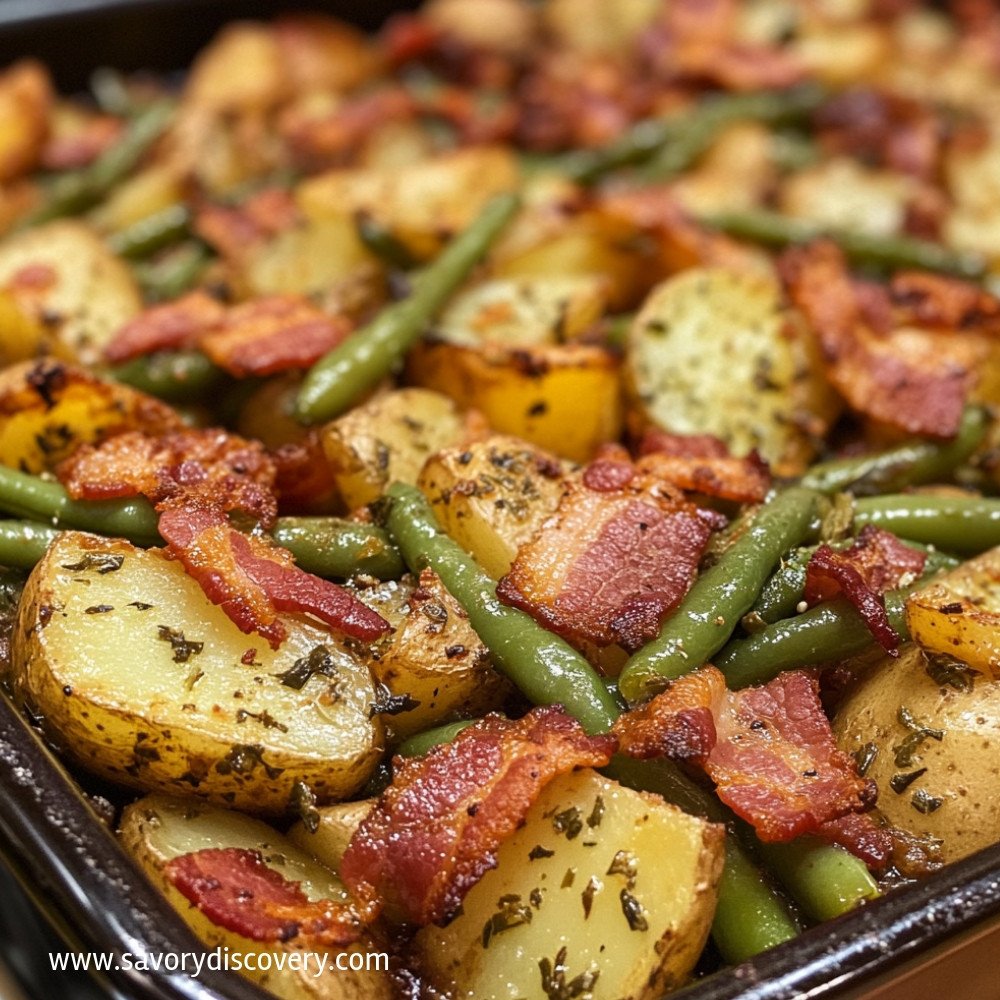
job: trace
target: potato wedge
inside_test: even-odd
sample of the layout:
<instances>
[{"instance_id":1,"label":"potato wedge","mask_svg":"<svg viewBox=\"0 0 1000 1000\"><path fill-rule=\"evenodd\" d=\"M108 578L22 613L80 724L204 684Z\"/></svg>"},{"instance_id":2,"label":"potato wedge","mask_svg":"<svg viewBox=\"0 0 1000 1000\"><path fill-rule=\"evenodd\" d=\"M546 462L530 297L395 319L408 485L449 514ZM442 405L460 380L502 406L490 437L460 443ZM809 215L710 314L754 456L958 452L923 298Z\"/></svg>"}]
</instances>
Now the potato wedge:
<instances>
[{"instance_id":1,"label":"potato wedge","mask_svg":"<svg viewBox=\"0 0 1000 1000\"><path fill-rule=\"evenodd\" d=\"M183 425L180 416L164 403L128 386L98 378L82 368L51 360L26 362L0 370L0 464L35 474L52 469L83 444L97 443L125 430L137 430L156 435L179 429Z\"/></svg>"},{"instance_id":2,"label":"potato wedge","mask_svg":"<svg viewBox=\"0 0 1000 1000\"><path fill-rule=\"evenodd\" d=\"M433 984L457 997L543 999L555 995L554 986L587 977L587 994L597 1000L628 997L632 1000L653 1000L684 982L698 957L712 921L724 850L722 828L688 815L656 797L629 790L587 768L553 780L530 809L524 825L498 848L496 868L485 875L464 898L461 914L445 928L427 927L418 932L415 943Z\"/></svg>"},{"instance_id":3,"label":"potato wedge","mask_svg":"<svg viewBox=\"0 0 1000 1000\"><path fill-rule=\"evenodd\" d=\"M317 809L318 820L315 830L308 828L304 821L298 821L289 830L287 835L290 840L332 870L339 873L344 854L351 839L376 802L373 797L350 802L341 803Z\"/></svg>"},{"instance_id":4,"label":"potato wedge","mask_svg":"<svg viewBox=\"0 0 1000 1000\"><path fill-rule=\"evenodd\" d=\"M906 605L906 616L911 638L928 652L945 655L961 661L973 669L994 679L1000 678L1000 548L995 548L938 577L908 597Z\"/></svg>"},{"instance_id":5,"label":"potato wedge","mask_svg":"<svg viewBox=\"0 0 1000 1000\"><path fill-rule=\"evenodd\" d=\"M497 579L507 573L520 545L527 541L556 509L563 492L563 477L571 468L543 451L512 437L498 435L462 448L444 449L428 460L418 479L418 485L428 498L444 531L472 555L487 573Z\"/></svg>"},{"instance_id":6,"label":"potato wedge","mask_svg":"<svg viewBox=\"0 0 1000 1000\"><path fill-rule=\"evenodd\" d=\"M178 856L207 848L233 848L260 851L269 867L298 884L309 899L349 899L337 875L267 825L238 813L168 796L151 795L131 805L123 811L119 833L123 845L208 949L227 948L233 953L254 958L244 964L242 974L285 1000L390 1000L394 995L387 967L371 963L371 967L360 971L342 970L328 964L326 971L317 977L316 957L327 956L329 964L335 961L338 951L309 948L317 953L308 968L259 970L259 955L305 950L292 943L259 943L216 924L192 904L164 877L164 866ZM346 951L368 953L385 950L373 940L365 938Z\"/></svg>"},{"instance_id":7,"label":"potato wedge","mask_svg":"<svg viewBox=\"0 0 1000 1000\"><path fill-rule=\"evenodd\" d=\"M392 481L414 483L427 458L442 448L461 443L467 436L467 423L457 406L447 395L421 388L407 388L378 395L325 426L321 432L324 451L333 470L338 490L348 508L354 510L377 499Z\"/></svg>"},{"instance_id":8,"label":"potato wedge","mask_svg":"<svg viewBox=\"0 0 1000 1000\"><path fill-rule=\"evenodd\" d=\"M140 550L123 541L68 531L56 541L28 579L12 641L13 688L20 701L45 718L49 736L82 766L108 779L139 789L198 795L256 813L280 813L287 810L295 782L305 782L322 802L348 797L361 787L378 760L383 742L379 718L368 718L376 695L368 669L331 633L303 619L286 618L289 636L277 652L242 632L204 596L197 583L159 550ZM326 674L316 673L299 688L284 684L280 675L323 646L330 663ZM250 648L255 650L252 665L242 661Z\"/></svg>"},{"instance_id":9,"label":"potato wedge","mask_svg":"<svg viewBox=\"0 0 1000 1000\"><path fill-rule=\"evenodd\" d=\"M891 824L915 834L940 840L942 861L955 861L1000 840L1000 798L996 794L1000 732L1000 682L949 663L934 663L918 646L907 646L898 659L884 658L868 668L856 688L838 710L833 727L840 748L871 762L865 774L878 785L878 808Z\"/></svg>"},{"instance_id":10,"label":"potato wedge","mask_svg":"<svg viewBox=\"0 0 1000 1000\"><path fill-rule=\"evenodd\" d=\"M83 223L75 220L59 220L8 236L0 244L0 288L10 291L23 314L41 325L45 332L43 347L66 358L92 364L100 360L101 350L122 325L142 309L142 298L130 269L109 251L93 230Z\"/></svg>"},{"instance_id":11,"label":"potato wedge","mask_svg":"<svg viewBox=\"0 0 1000 1000\"><path fill-rule=\"evenodd\" d=\"M375 678L387 689L389 698L379 699L391 706L391 712L383 715L389 745L454 718L478 716L499 708L510 686L494 669L489 652L470 625L466 614L433 571L424 569L416 583L411 579L358 589L358 597L388 620L396 631L373 647L368 662Z\"/></svg>"},{"instance_id":12,"label":"potato wedge","mask_svg":"<svg viewBox=\"0 0 1000 1000\"><path fill-rule=\"evenodd\" d=\"M47 70L39 63L32 60L22 60L6 68L0 76L0 184L8 183L36 167L49 129L53 100L52 85Z\"/></svg>"},{"instance_id":13,"label":"potato wedge","mask_svg":"<svg viewBox=\"0 0 1000 1000\"><path fill-rule=\"evenodd\" d=\"M716 268L692 268L656 286L629 330L625 375L636 424L651 424L677 434L713 434L723 439L737 455L757 448L780 475L800 474L815 451L814 437L824 432L837 412L837 402L824 377L818 350L810 335L782 308L779 288L775 279Z\"/></svg>"}]
</instances>

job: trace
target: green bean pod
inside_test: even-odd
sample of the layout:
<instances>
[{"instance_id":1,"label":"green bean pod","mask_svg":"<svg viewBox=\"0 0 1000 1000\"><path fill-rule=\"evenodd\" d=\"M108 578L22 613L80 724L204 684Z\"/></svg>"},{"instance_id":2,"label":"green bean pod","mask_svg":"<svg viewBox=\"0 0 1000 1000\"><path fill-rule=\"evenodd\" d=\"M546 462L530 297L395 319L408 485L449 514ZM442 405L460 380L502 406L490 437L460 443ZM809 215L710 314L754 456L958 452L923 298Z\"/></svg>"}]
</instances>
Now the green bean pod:
<instances>
[{"instance_id":1,"label":"green bean pod","mask_svg":"<svg viewBox=\"0 0 1000 1000\"><path fill-rule=\"evenodd\" d=\"M855 523L860 526L874 524L900 536L962 554L975 554L1000 544L1000 499L968 496L940 496L917 494L902 494L859 499L855 506Z\"/></svg>"},{"instance_id":2,"label":"green bean pod","mask_svg":"<svg viewBox=\"0 0 1000 1000\"><path fill-rule=\"evenodd\" d=\"M881 269L919 269L944 273L971 280L981 280L987 272L987 262L980 254L951 250L938 243L905 236L881 236L854 230L825 227L809 221L760 209L704 215L699 220L705 225L741 239L776 247L807 243L826 237L837 243L853 264Z\"/></svg>"},{"instance_id":3,"label":"green bean pod","mask_svg":"<svg viewBox=\"0 0 1000 1000\"><path fill-rule=\"evenodd\" d=\"M982 407L966 407L957 435L951 441L939 442L922 439L908 441L876 454L833 460L815 465L800 479L799 485L829 495L847 490L859 495L892 492L920 484L946 481L957 468L967 461L983 441L989 425L988 415Z\"/></svg>"},{"instance_id":4,"label":"green bean pod","mask_svg":"<svg viewBox=\"0 0 1000 1000\"><path fill-rule=\"evenodd\" d=\"M224 372L210 361L207 356L198 351L159 351L151 354L138 357L113 367L109 373L115 380L167 401L172 402L185 402L201 398L216 387L226 377Z\"/></svg>"},{"instance_id":5,"label":"green bean pod","mask_svg":"<svg viewBox=\"0 0 1000 1000\"><path fill-rule=\"evenodd\" d=\"M419 274L408 297L387 307L372 321L331 351L310 369L296 399L296 414L302 422L309 424L331 419L346 410L362 395L390 373L409 347L420 337L429 321L482 257L518 209L521 200L513 193L494 196L469 227L449 244L436 259Z\"/></svg>"},{"instance_id":6,"label":"green bean pod","mask_svg":"<svg viewBox=\"0 0 1000 1000\"><path fill-rule=\"evenodd\" d=\"M376 526L330 517L317 516L313 517L279 517L272 534L275 541L292 552L298 565L307 572L326 577L348 578L359 573L383 579L396 579L402 575L405 569L400 553L393 544L386 531Z\"/></svg>"},{"instance_id":7,"label":"green bean pod","mask_svg":"<svg viewBox=\"0 0 1000 1000\"><path fill-rule=\"evenodd\" d=\"M174 204L141 219L130 226L109 235L106 239L106 243L113 253L132 260L145 258L157 251L173 244L184 238L188 235L191 218L191 210L183 204Z\"/></svg>"},{"instance_id":8,"label":"green bean pod","mask_svg":"<svg viewBox=\"0 0 1000 1000\"><path fill-rule=\"evenodd\" d=\"M726 551L715 565L700 575L678 607L665 622L658 637L634 654L627 662L619 678L619 689L630 702L638 701L662 689L664 683L703 666L726 643L743 616L753 605L766 581L783 555L802 541L811 531L820 497L813 491L793 487L778 495L760 509L750 526Z\"/></svg>"},{"instance_id":9,"label":"green bean pod","mask_svg":"<svg viewBox=\"0 0 1000 1000\"><path fill-rule=\"evenodd\" d=\"M43 557L49 546L59 533L58 529L36 521L24 520L0 520L0 566L22 569L30 569Z\"/></svg>"},{"instance_id":10,"label":"green bean pod","mask_svg":"<svg viewBox=\"0 0 1000 1000\"><path fill-rule=\"evenodd\" d=\"M180 296L192 288L199 280L213 257L208 248L198 241L190 239L154 262L140 261L133 264L133 270L147 300L153 302L169 301Z\"/></svg>"}]
</instances>

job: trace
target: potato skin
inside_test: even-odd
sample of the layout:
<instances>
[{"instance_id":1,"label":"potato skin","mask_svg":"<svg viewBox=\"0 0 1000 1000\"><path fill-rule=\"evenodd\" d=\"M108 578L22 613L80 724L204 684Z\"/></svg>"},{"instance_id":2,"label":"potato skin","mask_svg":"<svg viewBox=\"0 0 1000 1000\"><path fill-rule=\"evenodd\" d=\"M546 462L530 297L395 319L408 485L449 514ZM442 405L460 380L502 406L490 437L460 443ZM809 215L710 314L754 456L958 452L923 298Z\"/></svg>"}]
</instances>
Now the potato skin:
<instances>
[{"instance_id":1,"label":"potato skin","mask_svg":"<svg viewBox=\"0 0 1000 1000\"><path fill-rule=\"evenodd\" d=\"M253 636L244 635L202 593L196 582L158 550L141 551L123 541L68 531L59 537L28 579L12 638L12 688L18 700L43 718L48 737L80 765L104 778L139 789L196 795L254 813L279 814L288 810L295 782L306 782L321 803L345 798L359 790L377 762L384 742L380 719L368 717L376 696L368 668L329 632L301 619L285 618L290 635L277 652ZM283 683L279 675L322 645L332 660L332 676L314 675L298 690ZM241 662L253 648L253 664Z\"/></svg>"},{"instance_id":2,"label":"potato skin","mask_svg":"<svg viewBox=\"0 0 1000 1000\"><path fill-rule=\"evenodd\" d=\"M869 744L877 751L866 775L878 784L878 808L893 826L941 841L941 861L955 861L1000 840L1000 798L996 793L1000 772L1000 682L977 674L951 674L934 672L920 648L908 644L897 661L886 657L869 667L838 711L833 726L839 747L849 753L865 752ZM904 721L903 709L916 724L941 733L940 741L932 736L922 739ZM905 786L894 792L891 779ZM905 776L915 774L908 784Z\"/></svg>"}]
</instances>

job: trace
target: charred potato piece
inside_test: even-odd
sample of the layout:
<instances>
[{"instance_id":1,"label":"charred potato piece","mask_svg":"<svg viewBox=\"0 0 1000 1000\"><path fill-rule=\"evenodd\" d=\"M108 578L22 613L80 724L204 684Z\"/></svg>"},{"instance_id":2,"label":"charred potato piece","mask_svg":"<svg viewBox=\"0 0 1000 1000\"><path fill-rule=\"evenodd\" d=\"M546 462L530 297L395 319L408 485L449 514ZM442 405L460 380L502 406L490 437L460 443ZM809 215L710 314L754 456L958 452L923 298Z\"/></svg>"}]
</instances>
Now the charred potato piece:
<instances>
[{"instance_id":1,"label":"charred potato piece","mask_svg":"<svg viewBox=\"0 0 1000 1000\"><path fill-rule=\"evenodd\" d=\"M313 822L300 821L294 824L287 833L290 841L319 860L332 870L339 873L344 854L354 834L376 802L373 797L356 801L341 803L317 809Z\"/></svg>"}]
</instances>

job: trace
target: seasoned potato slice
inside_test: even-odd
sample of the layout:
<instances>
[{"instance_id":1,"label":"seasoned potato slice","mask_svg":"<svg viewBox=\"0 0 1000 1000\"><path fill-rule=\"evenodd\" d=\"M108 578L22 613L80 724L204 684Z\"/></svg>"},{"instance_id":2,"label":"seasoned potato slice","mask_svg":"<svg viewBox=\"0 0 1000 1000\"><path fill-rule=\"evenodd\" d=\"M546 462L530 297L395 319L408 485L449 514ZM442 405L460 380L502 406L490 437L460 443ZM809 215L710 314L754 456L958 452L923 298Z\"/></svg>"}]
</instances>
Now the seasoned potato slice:
<instances>
[{"instance_id":1,"label":"seasoned potato slice","mask_svg":"<svg viewBox=\"0 0 1000 1000\"><path fill-rule=\"evenodd\" d=\"M836 412L836 402L822 374L819 355L808 332L782 308L777 282L771 278L712 268L692 268L661 284L652 292L630 329L626 361L626 379L638 423L647 422L677 434L711 433L723 439L737 455L756 447L781 475L800 474L814 451L813 436L823 432Z\"/></svg>"},{"instance_id":2,"label":"seasoned potato slice","mask_svg":"<svg viewBox=\"0 0 1000 1000\"><path fill-rule=\"evenodd\" d=\"M840 708L834 721L834 731L840 748L872 762L865 773L878 784L878 808L892 824L910 832L940 840L942 861L951 862L1000 840L1000 798L996 794L1000 740L1000 682L960 668L960 664L934 662L917 646L907 646L898 659L885 658L872 665Z\"/></svg>"},{"instance_id":3,"label":"seasoned potato slice","mask_svg":"<svg viewBox=\"0 0 1000 1000\"><path fill-rule=\"evenodd\" d=\"M203 849L230 848L259 851L268 866L299 886L309 899L348 900L348 894L337 876L306 852L268 826L236 812L162 795L151 795L124 809L119 834L124 846L208 949L228 947L232 952L244 955L303 950L301 944L256 942L216 924L192 904L164 877L164 866L178 856ZM388 973L374 968L357 972L331 967L337 951L309 948L330 958L325 972L317 977L315 957L308 969L254 970L245 967L242 973L277 996L291 1000L314 998L321 1000L388 1000L394 995ZM373 940L365 939L345 950L363 952L381 950Z\"/></svg>"},{"instance_id":4,"label":"seasoned potato slice","mask_svg":"<svg viewBox=\"0 0 1000 1000\"><path fill-rule=\"evenodd\" d=\"M392 167L332 171L303 182L296 193L299 206L308 218L317 219L333 216L351 218L362 212L385 227L419 259L434 257L450 236L466 228L493 195L515 189L518 183L518 169L515 156L506 148L481 146L457 151L429 160Z\"/></svg>"},{"instance_id":5,"label":"seasoned potato slice","mask_svg":"<svg viewBox=\"0 0 1000 1000\"><path fill-rule=\"evenodd\" d=\"M48 73L42 65L32 60L23 60L7 68L0 76L0 183L6 183L33 169L37 164L49 127L53 95Z\"/></svg>"},{"instance_id":6,"label":"seasoned potato slice","mask_svg":"<svg viewBox=\"0 0 1000 1000\"><path fill-rule=\"evenodd\" d=\"M470 625L466 614L433 571L424 569L418 581L388 582L372 588L358 588L359 598L386 618L396 631L372 648L369 663L374 677L388 689L390 712L383 716L390 744L454 718L478 716L499 707L509 687L494 669L487 649Z\"/></svg>"},{"instance_id":7,"label":"seasoned potato slice","mask_svg":"<svg viewBox=\"0 0 1000 1000\"><path fill-rule=\"evenodd\" d=\"M376 802L373 797L352 802L339 803L317 809L318 819L314 831L303 821L296 822L288 832L288 839L330 868L339 873L344 854L351 839Z\"/></svg>"},{"instance_id":8,"label":"seasoned potato slice","mask_svg":"<svg viewBox=\"0 0 1000 1000\"><path fill-rule=\"evenodd\" d=\"M133 275L126 265L108 250L92 229L80 221L60 220L10 235L0 245L0 289L9 289L24 315L41 324L45 331L44 346L54 353L89 364L99 361L102 348L125 322L142 309L142 299Z\"/></svg>"},{"instance_id":9,"label":"seasoned potato slice","mask_svg":"<svg viewBox=\"0 0 1000 1000\"><path fill-rule=\"evenodd\" d=\"M907 600L906 610L907 622L911 637L927 651L956 658L975 670L993 678L1000 678L1000 548L995 548L943 575L911 595Z\"/></svg>"},{"instance_id":10,"label":"seasoned potato slice","mask_svg":"<svg viewBox=\"0 0 1000 1000\"><path fill-rule=\"evenodd\" d=\"M688 815L656 798L627 789L587 768L555 779L530 809L525 824L499 847L496 866L466 894L460 915L445 928L426 927L417 934L417 948L433 984L460 998L543 998L555 995L555 987L584 975L588 981L587 994L596 1000L657 998L686 980L700 952L712 921L724 849L722 828Z\"/></svg>"},{"instance_id":11,"label":"seasoned potato slice","mask_svg":"<svg viewBox=\"0 0 1000 1000\"><path fill-rule=\"evenodd\" d=\"M161 434L182 427L181 418L169 406L128 386L100 379L81 368L50 360L26 362L0 371L0 464L33 473L51 470L83 444L98 442L125 430L138 430L153 434Z\"/></svg>"},{"instance_id":12,"label":"seasoned potato slice","mask_svg":"<svg viewBox=\"0 0 1000 1000\"><path fill-rule=\"evenodd\" d=\"M468 429L466 421L453 401L441 393L418 388L409 388L378 395L325 426L321 431L324 450L333 470L338 489L348 508L355 509L377 499L392 481L413 483L428 457L436 451L464 440Z\"/></svg>"},{"instance_id":13,"label":"seasoned potato slice","mask_svg":"<svg viewBox=\"0 0 1000 1000\"><path fill-rule=\"evenodd\" d=\"M429 500L444 531L472 555L487 573L497 579L507 573L520 545L529 540L545 519L555 512L563 492L563 476L570 468L546 453L515 438L498 435L462 448L444 449L428 461L418 479L418 484Z\"/></svg>"},{"instance_id":14,"label":"seasoned potato slice","mask_svg":"<svg viewBox=\"0 0 1000 1000\"><path fill-rule=\"evenodd\" d=\"M381 722L368 716L375 699L370 672L334 635L304 619L286 618L289 637L276 652L256 637L244 635L204 594L182 567L156 550L142 551L123 541L71 532L62 535L28 579L12 641L13 687L19 699L43 717L52 739L87 769L113 781L147 790L193 793L252 812L279 813L287 809L295 782L306 782L321 802L347 797L358 790L376 764L382 745ZM329 660L299 688L284 683L281 675L311 654L322 662L321 646Z\"/></svg>"}]
</instances>

